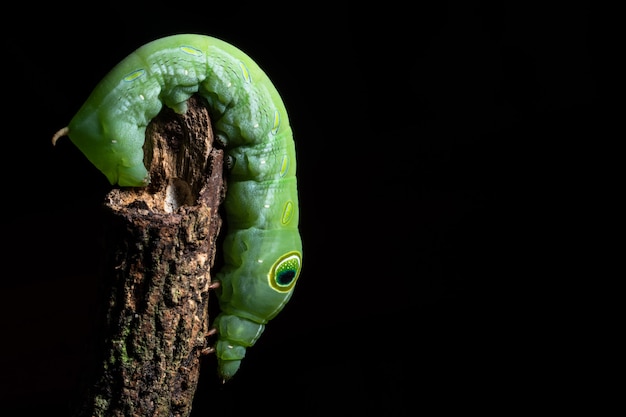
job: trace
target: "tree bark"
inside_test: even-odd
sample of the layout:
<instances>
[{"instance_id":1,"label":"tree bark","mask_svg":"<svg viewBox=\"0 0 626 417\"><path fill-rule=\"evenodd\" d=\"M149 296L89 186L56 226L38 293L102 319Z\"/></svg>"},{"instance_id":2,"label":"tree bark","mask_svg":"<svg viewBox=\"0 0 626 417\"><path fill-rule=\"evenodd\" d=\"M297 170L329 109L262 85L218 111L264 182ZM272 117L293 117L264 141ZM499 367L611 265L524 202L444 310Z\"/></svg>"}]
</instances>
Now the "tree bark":
<instances>
[{"instance_id":1,"label":"tree bark","mask_svg":"<svg viewBox=\"0 0 626 417\"><path fill-rule=\"evenodd\" d=\"M144 147L145 163L152 178L147 188L114 188L106 197L105 254L103 271L103 311L98 341L102 351L96 356L93 377L76 415L105 417L120 416L189 416L199 376L201 352L207 345L209 289L216 250L216 241L221 225L218 209L225 192L222 175L223 151L213 148L213 137L208 111L202 98L194 96L189 101L187 114L179 115L166 108L148 125Z\"/></svg>"}]
</instances>

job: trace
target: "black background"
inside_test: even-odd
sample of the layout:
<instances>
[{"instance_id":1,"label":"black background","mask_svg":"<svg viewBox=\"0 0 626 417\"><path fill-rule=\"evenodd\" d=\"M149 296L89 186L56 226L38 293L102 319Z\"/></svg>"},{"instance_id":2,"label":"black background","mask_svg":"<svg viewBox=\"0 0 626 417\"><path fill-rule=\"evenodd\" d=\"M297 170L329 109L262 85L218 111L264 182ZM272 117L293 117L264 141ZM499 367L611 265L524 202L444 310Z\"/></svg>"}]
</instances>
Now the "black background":
<instances>
[{"instance_id":1,"label":"black background","mask_svg":"<svg viewBox=\"0 0 626 417\"><path fill-rule=\"evenodd\" d=\"M3 251L1 322L2 330L0 409L1 415L68 414L75 403L90 340L101 252L102 199L111 186L66 139L51 147L53 133L66 124L108 70L137 47L158 37L178 33L201 33L219 37L249 53L271 77L287 105L296 142L305 267L293 299L249 352L236 378L224 387L216 381L214 358L206 360L192 416L260 413L311 415L414 415L426 411L531 411L564 403L579 407L585 400L571 392L554 393L573 374L555 340L569 314L554 307L560 298L549 291L554 265L540 262L553 259L558 242L574 235L569 210L557 202L574 188L583 186L589 158L578 158L592 140L597 116L593 15L584 2L571 1L558 6L529 6L527 2L443 1L430 6L363 3L356 8L335 3L295 3L284 9L270 3L214 5L106 3L78 9L53 3L33 10L22 4L5 18L3 41Z\"/></svg>"}]
</instances>

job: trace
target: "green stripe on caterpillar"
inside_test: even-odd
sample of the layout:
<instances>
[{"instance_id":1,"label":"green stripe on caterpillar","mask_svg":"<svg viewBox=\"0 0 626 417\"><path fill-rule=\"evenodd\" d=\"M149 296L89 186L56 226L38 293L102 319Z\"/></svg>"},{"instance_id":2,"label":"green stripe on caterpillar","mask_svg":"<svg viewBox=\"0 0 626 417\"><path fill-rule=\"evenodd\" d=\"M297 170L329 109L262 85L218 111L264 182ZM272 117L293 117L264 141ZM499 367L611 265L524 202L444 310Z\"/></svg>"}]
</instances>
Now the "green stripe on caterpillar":
<instances>
[{"instance_id":1,"label":"green stripe on caterpillar","mask_svg":"<svg viewBox=\"0 0 626 417\"><path fill-rule=\"evenodd\" d=\"M215 350L218 360L218 372L224 380L231 378L238 370L247 348L255 344L267 323L279 313L291 297L302 266L302 245L298 227L298 205L295 146L285 107L276 89L267 76L253 60L234 46L209 36L185 34L158 39L139 48L114 67L96 87L66 128L61 129L53 138L53 144L62 136L68 136L87 158L104 174L112 185L129 186L145 186L149 183L148 173L143 163L143 147L146 127L165 105L180 113L185 113L187 100L195 93L202 95L208 102L215 132L225 144L227 154L233 162L229 170L227 195L224 202L227 228L223 246L224 266L215 276L220 285L216 290L221 310L213 325L218 334Z\"/></svg>"}]
</instances>

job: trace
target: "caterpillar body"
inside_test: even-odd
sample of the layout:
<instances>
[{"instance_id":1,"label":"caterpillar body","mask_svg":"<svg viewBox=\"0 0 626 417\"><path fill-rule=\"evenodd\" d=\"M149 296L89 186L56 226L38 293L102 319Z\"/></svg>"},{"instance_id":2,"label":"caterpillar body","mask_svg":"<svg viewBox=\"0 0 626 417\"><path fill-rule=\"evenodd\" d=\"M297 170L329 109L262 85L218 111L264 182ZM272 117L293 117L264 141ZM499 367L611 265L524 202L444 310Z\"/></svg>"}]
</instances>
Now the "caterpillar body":
<instances>
[{"instance_id":1,"label":"caterpillar body","mask_svg":"<svg viewBox=\"0 0 626 417\"><path fill-rule=\"evenodd\" d=\"M221 310L213 325L218 334L215 350L218 361L218 372L224 380L231 378L238 370L247 348L255 344L268 322L280 312L291 297L302 267L302 245L298 228L299 216L295 146L285 107L276 89L268 77L250 57L236 47L213 37L194 34L182 34L161 38L141 46L118 64L103 78L67 126L54 135L53 144L60 136L67 136L113 185L138 187L149 184L148 173L143 163L143 147L146 127L165 105L180 113L186 112L186 101L197 92L207 100L215 132L225 144L226 152L233 162L228 172L228 190L224 201L227 229L223 245L224 265L214 278L221 283L216 290Z\"/></svg>"}]
</instances>

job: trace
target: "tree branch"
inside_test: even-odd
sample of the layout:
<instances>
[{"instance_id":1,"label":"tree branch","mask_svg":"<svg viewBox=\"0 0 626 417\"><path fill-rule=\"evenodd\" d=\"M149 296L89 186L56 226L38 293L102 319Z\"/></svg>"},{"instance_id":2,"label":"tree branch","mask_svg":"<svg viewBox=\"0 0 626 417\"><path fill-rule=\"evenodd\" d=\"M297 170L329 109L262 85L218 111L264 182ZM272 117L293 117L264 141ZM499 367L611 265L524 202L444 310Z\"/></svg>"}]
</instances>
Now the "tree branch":
<instances>
[{"instance_id":1,"label":"tree branch","mask_svg":"<svg viewBox=\"0 0 626 417\"><path fill-rule=\"evenodd\" d=\"M151 176L151 184L143 189L113 189L105 198L107 217L103 279L103 312L99 337L102 349L96 360L92 380L79 411L78 416L189 416L199 376L201 350L207 346L205 338L209 322L208 311L209 288L216 250L216 241L221 224L218 209L225 192L222 175L223 152L213 148L213 136L208 112L202 98L193 96L186 115L178 115L166 108L149 125L146 132L145 161Z\"/></svg>"}]
</instances>

